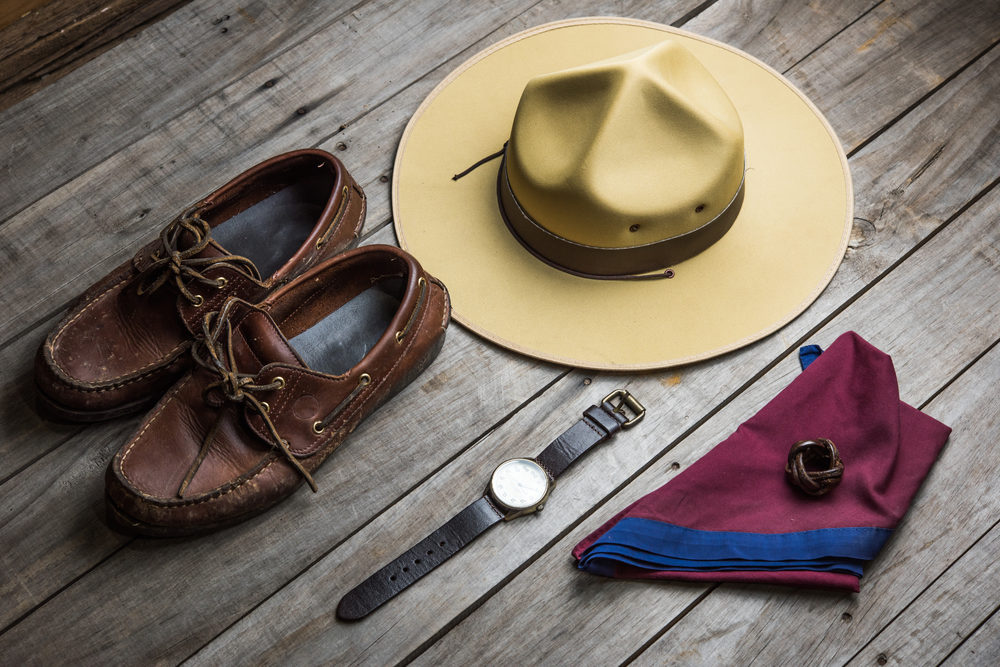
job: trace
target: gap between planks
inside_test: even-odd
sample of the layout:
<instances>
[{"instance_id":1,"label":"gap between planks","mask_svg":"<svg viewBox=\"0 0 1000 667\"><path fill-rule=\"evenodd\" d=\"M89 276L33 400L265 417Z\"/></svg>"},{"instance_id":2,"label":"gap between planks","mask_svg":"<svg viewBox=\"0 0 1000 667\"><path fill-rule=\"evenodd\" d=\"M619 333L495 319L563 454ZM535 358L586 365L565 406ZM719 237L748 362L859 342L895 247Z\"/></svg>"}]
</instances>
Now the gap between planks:
<instances>
[{"instance_id":1,"label":"gap between planks","mask_svg":"<svg viewBox=\"0 0 1000 667\"><path fill-rule=\"evenodd\" d=\"M452 655L448 652L457 648L456 644L472 638L469 632L473 632L477 643L465 647L466 652L470 654L483 648L480 638L485 641L491 634L491 624L500 623L495 605L513 604L518 605L528 604L527 593L532 591L543 597L547 592L539 589L539 583L544 572L538 571L521 582L514 592L507 592L511 596L497 602L487 610L481 611L479 619L480 625L474 624L449 642L437 648L436 652L428 658L431 660L444 654ZM934 386L924 387L925 381L928 385L931 378L926 376L935 374L935 370L920 369L908 374L907 369L913 367L915 363L919 363L919 354L917 354L917 362L912 362L906 357L896 359L896 365L902 381L901 391L904 398L919 385L922 397L926 399L935 395L942 395L940 389L942 385L949 384L954 385L956 378L960 378L960 382L965 384L964 392L977 391L975 396L979 396L976 384L970 384L967 371L972 368L974 372L982 373L988 369L975 366L975 362L966 362L960 365L957 370L953 371L934 379ZM950 257L960 252L960 248L966 244L970 235L975 235L979 229L990 229L990 221L995 213L998 202L997 192L995 190L989 202L985 202L974 212L975 220L974 227L970 228L961 224L951 224L948 237L939 236L936 244L937 248L951 247L947 251ZM974 275L979 276L977 280L966 283L962 275L973 268L965 269L960 265L948 273L948 284L957 288L961 286L961 299L962 311L974 317L975 309L973 305L977 295L989 292L989 286L983 286L982 278L990 275L988 258L976 263ZM920 341L927 339L922 329L934 330L939 328L936 321L921 319L931 306L926 306L921 310L921 314L915 315L915 323L922 323L923 327L906 325L905 321L897 327L891 323L897 320L889 318L882 321L879 337L890 341L894 343L893 347L906 347L906 343L899 343L898 338L909 339L911 348L920 349ZM868 300L845 315L846 322L841 325L837 331L855 328L847 325L854 323L871 321L874 327L876 321L871 319L871 315L879 312L881 300L874 301ZM700 439L706 441L706 445L694 445L696 452L688 452L687 458L696 459L703 455L703 450L720 440L724 435L722 430L725 426L716 424L712 435L707 434ZM581 610L569 610L567 616L562 620L569 626L584 632L588 629L579 623L581 614L589 614L591 610L585 608ZM977 360L986 355L978 351L983 348L993 349L996 345L995 333L992 333L988 341L984 342L981 349L978 344L973 348L971 343L963 345L972 351L971 356ZM919 273L923 264L910 262L905 273L900 273L895 279L899 285L915 273ZM653 483L649 477L642 488L630 494L624 499L619 498L618 506L624 506L641 491L645 492L650 484L654 487L662 482ZM551 604L546 607L531 609L549 622L554 618L554 610ZM648 592L643 598L649 600L649 595L656 595L658 590L663 590L655 586L647 586L639 581L633 588L633 592L641 589ZM874 573L875 579L894 576L887 573L889 569L883 557L879 569ZM602 520L598 517L587 522L590 527L584 533L575 535L570 541L574 542L599 524ZM935 339L927 342L932 345L938 346L949 339L946 333L938 333ZM937 255L929 254L931 250L925 249L921 261L934 265ZM961 443L953 441L950 449L951 457L960 456L960 449ZM745 404L739 412L749 410L748 406L759 405L758 401L741 398L741 403ZM543 628L535 630L536 635L551 637L553 628ZM772 587L747 587L752 588L761 596L767 596ZM768 383L775 386L779 389L785 385L777 386L783 379L779 374ZM891 294L895 291L891 285L882 287L882 294ZM726 419L730 429L741 421L740 419ZM552 604L558 604L564 596L547 598L552 600ZM678 587L678 590L688 591L697 590L698 587ZM997 358L994 353L992 360L992 367L997 369ZM825 332L823 336L817 336L825 339L832 336L833 332ZM550 566L555 556L549 555L546 562ZM761 393L765 390L759 386L755 388L757 393ZM657 619L650 617L649 624L655 624ZM460 650L456 655L457 659L462 659L462 654ZM568 575L562 573L559 578L559 582ZM786 363L791 365L794 360L790 357ZM719 431L721 437L715 437L714 431ZM517 632L518 626L510 628L512 632ZM996 313L1000 311L992 311L994 315L992 322L997 317ZM925 489L923 493L924 497L931 492ZM499 654L493 654L492 658L497 659ZM773 392L767 392L768 397L773 396ZM534 648L539 649L539 645L531 644ZM917 403L925 404L925 400L921 400ZM988 245L988 239L981 242ZM563 545L567 551L570 545ZM605 634L615 631L608 629ZM908 357L913 358L912 350ZM993 326L984 326L988 330ZM505 654L509 660L511 654ZM924 291L931 289L924 286ZM765 636L761 641L767 641ZM962 422L967 425L968 420ZM659 656L655 661L663 658ZM748 657L743 655L744 661ZM793 628L788 628L790 633ZM608 513L604 513L605 519ZM872 295L871 299L877 298ZM623 638L627 645L628 641ZM666 460L660 462L665 464ZM666 467L662 464L660 468ZM541 588L545 588L544 583Z\"/></svg>"}]
</instances>

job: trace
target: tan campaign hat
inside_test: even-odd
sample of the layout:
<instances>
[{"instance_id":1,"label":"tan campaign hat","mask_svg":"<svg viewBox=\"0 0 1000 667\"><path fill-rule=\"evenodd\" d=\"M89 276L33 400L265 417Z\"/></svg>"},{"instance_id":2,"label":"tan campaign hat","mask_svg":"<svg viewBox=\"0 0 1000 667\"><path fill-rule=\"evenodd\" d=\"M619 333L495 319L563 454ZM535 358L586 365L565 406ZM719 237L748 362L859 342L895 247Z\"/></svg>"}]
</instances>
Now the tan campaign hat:
<instances>
[{"instance_id":1,"label":"tan campaign hat","mask_svg":"<svg viewBox=\"0 0 1000 667\"><path fill-rule=\"evenodd\" d=\"M617 18L585 18L550 23L510 37L469 59L437 86L415 113L401 138L393 176L393 209L398 242L450 288L454 320L497 344L540 359L593 369L638 370L662 368L723 354L772 333L806 309L830 281L845 252L853 217L853 198L847 161L833 130L807 98L779 74L751 56L720 43L660 24Z\"/></svg>"}]
</instances>

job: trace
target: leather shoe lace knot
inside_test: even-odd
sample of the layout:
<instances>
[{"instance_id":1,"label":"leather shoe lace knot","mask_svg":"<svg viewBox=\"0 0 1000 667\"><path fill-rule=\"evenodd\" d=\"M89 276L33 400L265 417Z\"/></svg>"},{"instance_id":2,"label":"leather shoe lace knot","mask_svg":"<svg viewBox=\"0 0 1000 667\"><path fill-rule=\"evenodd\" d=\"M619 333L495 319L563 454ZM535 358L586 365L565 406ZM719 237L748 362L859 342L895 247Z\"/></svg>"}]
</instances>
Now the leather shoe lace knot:
<instances>
[{"instance_id":1,"label":"leather shoe lace knot","mask_svg":"<svg viewBox=\"0 0 1000 667\"><path fill-rule=\"evenodd\" d=\"M197 257L211 242L211 225L199 216L196 210L190 209L162 229L160 236L160 247L150 255L151 263L141 271L136 292L140 295L152 293L171 280L178 290L188 301L197 306L203 302L202 297L192 292L189 285L196 281L206 285L218 288L226 284L225 278L210 278L203 272L217 264L227 264L259 281L261 276L250 258L237 255L230 255L219 257ZM181 246L187 241L186 247Z\"/></svg>"},{"instance_id":2,"label":"leather shoe lace knot","mask_svg":"<svg viewBox=\"0 0 1000 667\"><path fill-rule=\"evenodd\" d=\"M239 301L229 299L219 311L206 314L202 322L203 336L193 344L192 353L195 362L220 378L206 386L203 392L203 399L206 404L220 409L217 418L203 440L199 452L181 483L177 493L178 497L182 497L208 452L220 425L224 413L221 408L228 402L246 405L260 416L273 439L272 443L289 463L303 476L313 491L317 491L317 487L311 475L289 449L288 441L281 437L269 415L269 405L255 397L255 393L275 391L284 388L284 380L277 378L268 384L256 384L255 375L240 372L237 366L233 349L232 330L229 314L231 307Z\"/></svg>"}]
</instances>

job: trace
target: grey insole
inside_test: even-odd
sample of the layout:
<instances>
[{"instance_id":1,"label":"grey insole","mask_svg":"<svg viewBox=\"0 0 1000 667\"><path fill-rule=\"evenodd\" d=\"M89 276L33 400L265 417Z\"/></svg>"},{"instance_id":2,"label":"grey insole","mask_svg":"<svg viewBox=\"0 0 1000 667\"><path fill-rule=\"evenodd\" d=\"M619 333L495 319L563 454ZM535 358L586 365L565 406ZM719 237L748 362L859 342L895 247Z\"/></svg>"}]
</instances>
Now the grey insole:
<instances>
[{"instance_id":1,"label":"grey insole","mask_svg":"<svg viewBox=\"0 0 1000 667\"><path fill-rule=\"evenodd\" d=\"M285 188L225 221L213 229L212 237L229 252L247 257L253 261L263 278L267 279L297 251L312 231L327 201L318 199L315 183L301 182Z\"/></svg>"},{"instance_id":2,"label":"grey insole","mask_svg":"<svg viewBox=\"0 0 1000 667\"><path fill-rule=\"evenodd\" d=\"M382 336L399 307L399 299L373 286L361 293L302 333L290 339L291 345L311 369L330 374L342 374L357 364Z\"/></svg>"}]
</instances>

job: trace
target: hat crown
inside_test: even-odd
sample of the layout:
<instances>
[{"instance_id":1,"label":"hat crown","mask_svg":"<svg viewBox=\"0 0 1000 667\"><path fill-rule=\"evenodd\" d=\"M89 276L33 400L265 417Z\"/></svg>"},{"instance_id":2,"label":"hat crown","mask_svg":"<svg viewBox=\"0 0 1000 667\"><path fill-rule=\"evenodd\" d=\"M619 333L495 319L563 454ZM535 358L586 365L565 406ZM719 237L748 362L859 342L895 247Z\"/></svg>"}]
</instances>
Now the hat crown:
<instances>
[{"instance_id":1,"label":"hat crown","mask_svg":"<svg viewBox=\"0 0 1000 667\"><path fill-rule=\"evenodd\" d=\"M552 233L575 242L593 246L619 248L653 243L692 231L714 219L727 208L742 183L744 162L743 129L738 113L721 86L695 57L676 41L670 40L624 55L531 79L523 91L513 122L507 169L511 187L526 212Z\"/></svg>"}]
</instances>

